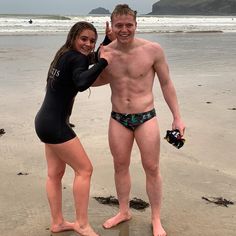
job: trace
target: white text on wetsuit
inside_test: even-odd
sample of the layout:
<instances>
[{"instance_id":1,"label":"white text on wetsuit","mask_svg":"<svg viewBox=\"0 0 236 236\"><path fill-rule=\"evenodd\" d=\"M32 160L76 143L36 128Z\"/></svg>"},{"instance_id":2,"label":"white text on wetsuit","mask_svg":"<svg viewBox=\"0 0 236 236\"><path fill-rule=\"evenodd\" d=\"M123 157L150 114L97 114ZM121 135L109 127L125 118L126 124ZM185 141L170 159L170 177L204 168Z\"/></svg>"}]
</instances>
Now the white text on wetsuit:
<instances>
[{"instance_id":1,"label":"white text on wetsuit","mask_svg":"<svg viewBox=\"0 0 236 236\"><path fill-rule=\"evenodd\" d=\"M54 76L58 77L60 73L60 70L58 70L54 68L52 68L51 73L52 76L54 77Z\"/></svg>"}]
</instances>

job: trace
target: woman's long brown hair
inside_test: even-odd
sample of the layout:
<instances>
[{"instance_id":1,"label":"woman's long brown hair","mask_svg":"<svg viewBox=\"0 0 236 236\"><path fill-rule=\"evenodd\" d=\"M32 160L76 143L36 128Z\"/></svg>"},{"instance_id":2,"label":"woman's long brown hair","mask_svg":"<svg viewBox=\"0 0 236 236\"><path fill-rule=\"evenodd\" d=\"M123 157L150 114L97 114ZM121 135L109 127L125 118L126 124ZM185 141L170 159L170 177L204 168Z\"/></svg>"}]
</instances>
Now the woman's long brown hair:
<instances>
[{"instance_id":1,"label":"woman's long brown hair","mask_svg":"<svg viewBox=\"0 0 236 236\"><path fill-rule=\"evenodd\" d=\"M53 68L57 63L60 57L66 52L74 49L75 41L78 35L79 36L82 32L84 30L88 30L86 29L92 30L95 34L97 40L98 34L97 36L97 31L96 29L91 23L83 21L82 21L75 23L70 30L67 36L67 39L65 43L57 52L53 60L50 65L50 67L48 71L47 81L47 85L49 82L52 86L52 83L54 79L54 77L50 76L51 72L51 71Z\"/></svg>"}]
</instances>

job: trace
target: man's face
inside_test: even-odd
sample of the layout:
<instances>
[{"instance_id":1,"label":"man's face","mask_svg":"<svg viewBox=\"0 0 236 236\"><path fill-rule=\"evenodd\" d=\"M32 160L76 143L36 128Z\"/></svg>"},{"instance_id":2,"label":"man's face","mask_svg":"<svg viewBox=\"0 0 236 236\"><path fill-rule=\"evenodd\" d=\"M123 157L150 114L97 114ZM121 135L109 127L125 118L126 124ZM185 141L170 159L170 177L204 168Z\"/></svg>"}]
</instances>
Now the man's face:
<instances>
[{"instance_id":1,"label":"man's face","mask_svg":"<svg viewBox=\"0 0 236 236\"><path fill-rule=\"evenodd\" d=\"M120 43L128 43L132 41L134 37L137 24L132 15L117 15L115 16L114 16L111 23L112 25L112 30L115 35L117 39Z\"/></svg>"}]
</instances>

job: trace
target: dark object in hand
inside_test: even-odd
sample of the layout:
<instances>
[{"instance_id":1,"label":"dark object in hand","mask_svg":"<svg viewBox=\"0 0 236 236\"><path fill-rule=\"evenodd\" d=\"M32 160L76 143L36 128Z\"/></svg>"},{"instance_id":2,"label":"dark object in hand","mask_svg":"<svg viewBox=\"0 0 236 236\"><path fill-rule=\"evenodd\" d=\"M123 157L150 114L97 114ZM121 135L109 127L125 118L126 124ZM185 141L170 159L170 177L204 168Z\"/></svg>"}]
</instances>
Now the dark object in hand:
<instances>
[{"instance_id":1,"label":"dark object in hand","mask_svg":"<svg viewBox=\"0 0 236 236\"><path fill-rule=\"evenodd\" d=\"M176 130L167 130L167 132L165 138L167 141L175 147L179 149L180 148L184 145L185 141L186 140L182 138L178 129L174 129Z\"/></svg>"}]
</instances>

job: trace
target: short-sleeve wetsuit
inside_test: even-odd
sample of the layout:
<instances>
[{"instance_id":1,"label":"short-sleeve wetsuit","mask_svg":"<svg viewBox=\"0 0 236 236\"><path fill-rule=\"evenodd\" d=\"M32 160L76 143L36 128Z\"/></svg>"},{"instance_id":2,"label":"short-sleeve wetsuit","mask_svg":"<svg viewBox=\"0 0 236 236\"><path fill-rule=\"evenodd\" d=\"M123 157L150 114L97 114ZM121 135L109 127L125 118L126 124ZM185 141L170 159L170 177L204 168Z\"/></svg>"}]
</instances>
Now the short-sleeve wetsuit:
<instances>
[{"instance_id":1,"label":"short-sleeve wetsuit","mask_svg":"<svg viewBox=\"0 0 236 236\"><path fill-rule=\"evenodd\" d=\"M49 75L54 77L53 83L48 83L47 85L46 94L42 105L35 118L35 129L37 134L41 141L45 143L56 144L63 143L77 136L68 123L70 112L72 108L74 98L78 92L81 92L90 87L102 71L108 64L106 60L102 58L98 60L98 62L89 69L89 60L87 56L79 52L71 50L62 55L55 67L51 70L51 74Z\"/></svg>"}]
</instances>

